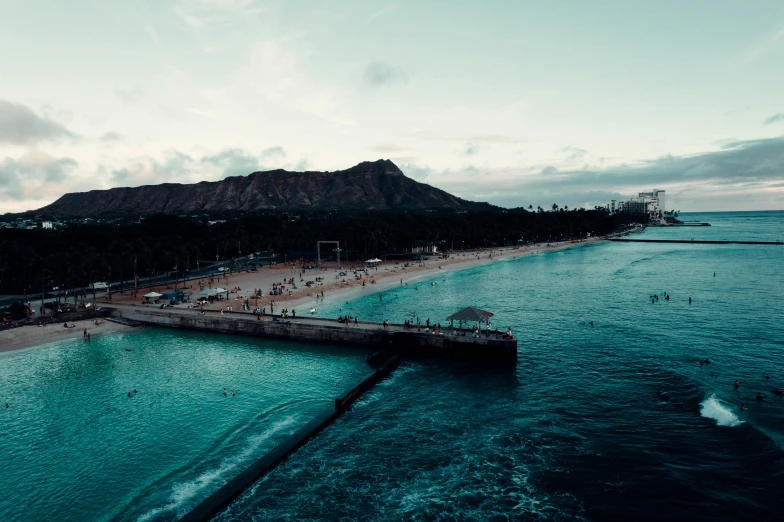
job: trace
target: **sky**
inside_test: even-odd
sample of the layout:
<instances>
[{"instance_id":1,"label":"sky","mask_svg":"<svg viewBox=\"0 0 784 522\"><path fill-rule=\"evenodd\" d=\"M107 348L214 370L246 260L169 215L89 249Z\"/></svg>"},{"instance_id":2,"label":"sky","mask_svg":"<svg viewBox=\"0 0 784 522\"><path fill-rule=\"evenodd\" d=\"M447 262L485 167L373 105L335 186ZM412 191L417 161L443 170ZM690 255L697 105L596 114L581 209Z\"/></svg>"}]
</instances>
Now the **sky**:
<instances>
[{"instance_id":1,"label":"sky","mask_svg":"<svg viewBox=\"0 0 784 522\"><path fill-rule=\"evenodd\" d=\"M70 192L171 182L188 183L273 169L333 171L381 158L394 161L406 175L462 197L507 207L594 206L656 188L667 190L667 208L685 211L784 209L784 3L780 0L601 1L394 1L130 0L0 1L3 29L0 33L0 213L37 209Z\"/></svg>"}]
</instances>

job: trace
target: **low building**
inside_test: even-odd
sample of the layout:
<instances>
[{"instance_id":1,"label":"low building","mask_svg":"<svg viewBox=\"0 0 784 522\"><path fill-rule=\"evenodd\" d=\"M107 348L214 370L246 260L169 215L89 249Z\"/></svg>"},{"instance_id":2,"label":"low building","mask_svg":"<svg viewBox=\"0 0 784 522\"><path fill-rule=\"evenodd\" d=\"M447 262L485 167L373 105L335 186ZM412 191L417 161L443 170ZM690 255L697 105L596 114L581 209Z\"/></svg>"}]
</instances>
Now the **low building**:
<instances>
[{"instance_id":1,"label":"low building","mask_svg":"<svg viewBox=\"0 0 784 522\"><path fill-rule=\"evenodd\" d=\"M421 241L415 241L412 246L411 253L414 254L423 254L436 255L438 247L434 244L429 242Z\"/></svg>"}]
</instances>

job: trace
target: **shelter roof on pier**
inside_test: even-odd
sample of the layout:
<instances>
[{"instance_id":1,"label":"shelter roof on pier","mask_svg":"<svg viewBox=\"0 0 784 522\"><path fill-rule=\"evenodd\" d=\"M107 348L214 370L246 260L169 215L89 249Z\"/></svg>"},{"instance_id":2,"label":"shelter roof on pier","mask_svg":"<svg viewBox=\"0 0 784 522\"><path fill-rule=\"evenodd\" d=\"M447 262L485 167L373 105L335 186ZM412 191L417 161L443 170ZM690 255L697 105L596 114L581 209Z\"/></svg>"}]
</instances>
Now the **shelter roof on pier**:
<instances>
[{"instance_id":1,"label":"shelter roof on pier","mask_svg":"<svg viewBox=\"0 0 784 522\"><path fill-rule=\"evenodd\" d=\"M473 321L481 322L485 321L494 315L493 313L473 307L467 307L446 318L446 320Z\"/></svg>"}]
</instances>

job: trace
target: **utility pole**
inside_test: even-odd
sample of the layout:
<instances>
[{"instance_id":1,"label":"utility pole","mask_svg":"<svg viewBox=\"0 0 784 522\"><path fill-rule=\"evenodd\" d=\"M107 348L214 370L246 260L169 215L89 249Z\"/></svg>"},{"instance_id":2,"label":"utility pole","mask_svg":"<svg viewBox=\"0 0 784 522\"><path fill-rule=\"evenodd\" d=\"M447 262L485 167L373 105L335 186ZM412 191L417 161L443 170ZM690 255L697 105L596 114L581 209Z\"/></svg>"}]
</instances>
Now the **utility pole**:
<instances>
[{"instance_id":1,"label":"utility pole","mask_svg":"<svg viewBox=\"0 0 784 522\"><path fill-rule=\"evenodd\" d=\"M137 256L135 253L134 258L133 270L134 272L134 287L133 298L136 299L138 290L137 264Z\"/></svg>"}]
</instances>

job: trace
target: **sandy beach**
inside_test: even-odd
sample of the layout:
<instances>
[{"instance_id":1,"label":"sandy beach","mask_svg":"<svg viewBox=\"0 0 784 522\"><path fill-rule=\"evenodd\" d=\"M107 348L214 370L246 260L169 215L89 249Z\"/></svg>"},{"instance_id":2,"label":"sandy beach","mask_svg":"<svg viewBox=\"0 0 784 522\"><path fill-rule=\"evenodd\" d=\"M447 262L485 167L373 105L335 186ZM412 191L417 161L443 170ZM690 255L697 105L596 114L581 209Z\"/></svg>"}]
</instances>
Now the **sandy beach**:
<instances>
[{"instance_id":1,"label":"sandy beach","mask_svg":"<svg viewBox=\"0 0 784 522\"><path fill-rule=\"evenodd\" d=\"M231 306L235 312L240 311L242 302L251 295L255 289L262 289L263 297L249 300L251 308L264 308L270 314L270 305L273 301L275 314L284 308L291 310L299 309L301 314L322 304L363 294L381 292L393 287L445 273L503 260L582 246L602 241L604 236L581 241L531 245L459 252L452 253L448 259L443 259L436 255L430 255L426 261L389 261L378 263L377 269L371 269L358 280L353 270L365 268L365 263L344 262L339 270L335 263L325 264L326 270L309 269L303 270L300 263L290 263L264 267L255 272L236 272L220 277L189 280L183 284L193 300L197 297L202 283L206 287L229 289L229 299L213 303L211 309L215 310ZM112 303L135 304L142 305L142 295L151 289L144 289L135 300L129 295L112 294L112 301L100 301L110 307ZM285 289L282 295L268 295L273 285L283 283ZM304 283L323 276L323 283L308 288ZM174 290L174 285L155 287L156 292ZM285 282L294 278L294 286ZM188 307L193 305L183 304L176 307ZM347 275L340 276L341 271Z\"/></svg>"},{"instance_id":2,"label":"sandy beach","mask_svg":"<svg viewBox=\"0 0 784 522\"><path fill-rule=\"evenodd\" d=\"M424 261L389 261L378 263L377 269L370 269L357 280L354 270L365 268L364 263L345 262L340 270L334 263L326 264L326 270L309 269L303 270L298 262L264 267L255 272L235 272L225 276L189 280L178 285L195 299L200 291L200 286L229 289L229 299L212 303L211 310L219 310L231 306L235 312L241 311L242 303L257 289L261 289L264 297L249 300L251 308L264 308L270 314L270 304L274 301L276 314L284 308L299 310L303 316L308 310L341 299L350 299L363 294L382 292L391 288L455 271L504 260L582 246L603 241L604 236L577 242L567 242L456 252L445 260L434 254ZM66 329L60 324L51 324L45 327L27 326L0 332L0 353L54 342L65 339L82 338L85 327L92 336L131 329L126 326L108 321L98 327L92 320L74 321L75 329ZM143 294L149 292L148 288L139 292L140 297L133 299L129 293L112 293L111 300L97 300L110 308L113 303L142 306ZM268 295L273 285L283 283L285 289L282 295ZM317 286L307 287L304 282L323 276L323 282ZM154 287L157 292L173 290L175 285ZM195 305L183 304L174 308L187 308ZM294 286L285 282L294 278Z\"/></svg>"},{"instance_id":3,"label":"sandy beach","mask_svg":"<svg viewBox=\"0 0 784 522\"><path fill-rule=\"evenodd\" d=\"M108 321L96 326L93 320L82 320L67 323L73 324L74 328L64 328L62 324L49 324L45 327L27 326L0 331L0 352L6 352L55 342L68 339L82 338L85 328L92 337L105 334L132 329L131 327Z\"/></svg>"}]
</instances>

